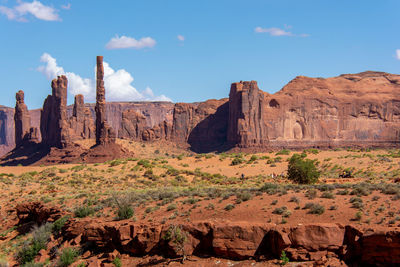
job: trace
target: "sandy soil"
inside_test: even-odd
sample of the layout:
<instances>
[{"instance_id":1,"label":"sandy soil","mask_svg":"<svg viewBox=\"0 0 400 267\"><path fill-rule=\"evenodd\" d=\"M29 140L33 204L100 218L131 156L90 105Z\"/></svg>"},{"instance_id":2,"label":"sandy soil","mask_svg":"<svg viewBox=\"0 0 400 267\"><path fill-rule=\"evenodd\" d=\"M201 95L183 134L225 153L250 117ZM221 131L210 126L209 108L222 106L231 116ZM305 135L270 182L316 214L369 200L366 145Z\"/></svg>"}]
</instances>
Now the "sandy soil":
<instances>
[{"instance_id":1,"label":"sandy soil","mask_svg":"<svg viewBox=\"0 0 400 267\"><path fill-rule=\"evenodd\" d=\"M14 210L16 204L29 201L41 201L59 206L74 216L78 207L87 207L93 211L88 215L114 221L116 214L116 201L129 203L134 209L134 216L129 220L166 223L164 222L226 221L267 222L292 225L301 223L332 222L390 226L400 226L400 187L392 182L400 176L400 160L397 156L398 151L384 150L362 151L351 150L323 151L311 150L306 153L308 158L315 160L321 173L320 182L312 186L296 186L286 179L287 161L293 154L302 152L285 151L255 154L195 154L171 145L156 143L142 144L124 140L118 140L122 145L135 152L135 157L127 160L116 160L100 164L76 165L0 167L0 256L11 255L20 244L12 227L17 220ZM355 178L338 178L344 168L351 168ZM319 214L313 214L311 208L306 206L319 207ZM235 158L240 158L242 162L236 165L231 164ZM266 182L277 185L269 188L265 187ZM90 141L83 145L90 146Z\"/></svg>"}]
</instances>

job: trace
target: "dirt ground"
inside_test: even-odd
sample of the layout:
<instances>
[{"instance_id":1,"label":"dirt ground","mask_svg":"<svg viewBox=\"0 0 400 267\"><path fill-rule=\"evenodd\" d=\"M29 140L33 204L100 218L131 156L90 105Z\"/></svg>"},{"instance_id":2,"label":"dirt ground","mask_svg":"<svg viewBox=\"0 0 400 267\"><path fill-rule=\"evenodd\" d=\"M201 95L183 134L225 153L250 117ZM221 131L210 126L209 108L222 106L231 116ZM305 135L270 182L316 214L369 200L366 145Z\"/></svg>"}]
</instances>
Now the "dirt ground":
<instances>
[{"instance_id":1,"label":"dirt ground","mask_svg":"<svg viewBox=\"0 0 400 267\"><path fill-rule=\"evenodd\" d=\"M400 185L393 182L400 177L400 158L398 150L361 150L347 149L320 151L315 149L304 151L286 151L251 154L226 153L214 154L195 154L168 144L154 143L143 144L119 139L121 144L135 153L135 158L116 160L99 164L76 165L0 167L0 258L15 254L22 241L16 237L13 227L17 220L14 208L19 203L33 201L41 201L59 206L69 212L71 216L78 217L79 209L87 211L87 215L108 220L115 220L117 212L117 203L125 203L133 208L135 214L128 220L163 223L169 222L226 221L264 222L291 225L322 222L329 222L377 225L392 227L400 226ZM290 182L286 176L288 160L295 153L305 153L306 158L314 160L321 174L319 182L314 185L297 185ZM339 178L344 170L350 170L353 177L347 178ZM82 144L90 146L89 142Z\"/></svg>"}]
</instances>

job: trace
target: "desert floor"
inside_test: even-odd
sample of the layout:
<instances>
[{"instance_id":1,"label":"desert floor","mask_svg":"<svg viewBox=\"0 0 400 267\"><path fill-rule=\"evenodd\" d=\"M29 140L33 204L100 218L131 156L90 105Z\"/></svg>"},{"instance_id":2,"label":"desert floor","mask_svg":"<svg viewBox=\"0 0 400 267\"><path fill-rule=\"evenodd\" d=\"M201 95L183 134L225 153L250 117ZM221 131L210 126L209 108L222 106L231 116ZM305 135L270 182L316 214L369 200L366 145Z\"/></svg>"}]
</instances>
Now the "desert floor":
<instances>
[{"instance_id":1,"label":"desert floor","mask_svg":"<svg viewBox=\"0 0 400 267\"><path fill-rule=\"evenodd\" d=\"M98 164L76 165L0 167L0 258L12 257L24 241L24 237L17 238L13 227L17 220L14 208L18 203L36 201L54 204L66 210L74 217L91 216L105 220L115 220L117 207L122 204L131 205L134 209L134 216L128 220L162 223L170 222L223 221L267 222L293 225L301 223L329 222L377 225L393 227L400 226L400 186L394 182L400 175L400 150L363 150L351 149L291 151L285 150L277 152L248 154L242 153L198 154L166 144L154 143L141 144L130 141L118 140L121 144L135 153L135 158L120 159ZM313 159L321 172L319 182L313 185L299 185L291 183L286 177L288 159L295 153L306 153L308 159ZM355 178L338 178L345 169L351 170Z\"/></svg>"}]
</instances>

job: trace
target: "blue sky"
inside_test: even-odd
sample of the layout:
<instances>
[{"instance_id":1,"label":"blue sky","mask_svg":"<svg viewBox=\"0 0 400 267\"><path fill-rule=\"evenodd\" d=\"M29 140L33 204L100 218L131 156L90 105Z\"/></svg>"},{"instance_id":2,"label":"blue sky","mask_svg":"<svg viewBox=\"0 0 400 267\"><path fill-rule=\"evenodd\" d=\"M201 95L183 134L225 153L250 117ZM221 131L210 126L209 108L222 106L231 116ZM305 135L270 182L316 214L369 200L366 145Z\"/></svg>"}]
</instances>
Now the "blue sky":
<instances>
[{"instance_id":1,"label":"blue sky","mask_svg":"<svg viewBox=\"0 0 400 267\"><path fill-rule=\"evenodd\" d=\"M109 100L146 100L169 99L175 102L191 102L228 96L230 83L242 80L257 80L261 89L271 93L276 92L297 75L317 77L329 77L341 74L372 70L400 73L400 15L400 0L374 1L370 0L336 1L318 0L205 0L201 1L179 0L86 1L82 0L28 1L0 0L0 59L0 75L1 105L14 106L16 90L24 89L28 108L37 108L42 106L44 99L51 91L49 79L58 74L67 73L70 83L69 105L72 101L74 93L84 93L88 100L93 100L95 55L103 55L105 62L109 63L106 87Z\"/></svg>"}]
</instances>

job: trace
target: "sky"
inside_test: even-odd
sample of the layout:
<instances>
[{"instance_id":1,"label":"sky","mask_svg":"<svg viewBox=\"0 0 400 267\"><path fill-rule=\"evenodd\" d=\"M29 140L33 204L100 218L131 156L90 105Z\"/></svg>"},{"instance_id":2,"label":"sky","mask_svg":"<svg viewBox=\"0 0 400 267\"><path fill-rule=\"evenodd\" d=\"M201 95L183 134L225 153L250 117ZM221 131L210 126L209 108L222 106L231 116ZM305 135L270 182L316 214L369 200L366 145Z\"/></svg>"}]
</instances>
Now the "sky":
<instances>
[{"instance_id":1,"label":"sky","mask_svg":"<svg viewBox=\"0 0 400 267\"><path fill-rule=\"evenodd\" d=\"M95 64L97 55L104 55L106 96L108 101L155 101L192 102L228 97L230 84L242 80L257 80L261 90L271 93L277 92L292 79L299 75L314 77L331 77L346 73L355 73L370 70L400 73L400 0L394 0L302 0L132 0L128 1L110 0L39 0L0 0L0 105L15 106L15 93L21 89L25 91L25 100L29 109L40 108L46 96L51 93L50 81L58 75L66 74L69 82L68 104L72 104L74 95L80 93L84 95L87 102L94 102L95 92Z\"/></svg>"}]
</instances>

